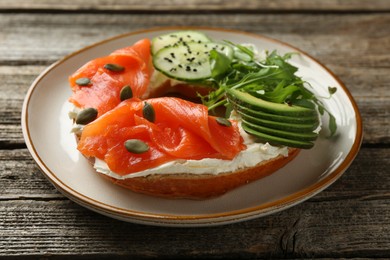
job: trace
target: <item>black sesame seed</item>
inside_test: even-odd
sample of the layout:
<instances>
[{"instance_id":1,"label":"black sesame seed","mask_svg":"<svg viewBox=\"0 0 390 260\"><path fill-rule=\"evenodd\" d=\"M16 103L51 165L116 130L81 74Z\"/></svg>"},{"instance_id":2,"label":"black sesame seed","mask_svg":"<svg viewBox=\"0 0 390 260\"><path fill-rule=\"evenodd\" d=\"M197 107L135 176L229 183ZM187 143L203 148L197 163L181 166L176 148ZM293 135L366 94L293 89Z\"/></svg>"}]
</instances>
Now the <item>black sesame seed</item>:
<instances>
[{"instance_id":1,"label":"black sesame seed","mask_svg":"<svg viewBox=\"0 0 390 260\"><path fill-rule=\"evenodd\" d=\"M171 57L174 58L175 58L175 54L174 53L170 53Z\"/></svg>"},{"instance_id":2,"label":"black sesame seed","mask_svg":"<svg viewBox=\"0 0 390 260\"><path fill-rule=\"evenodd\" d=\"M184 67L180 64L177 66L181 68Z\"/></svg>"},{"instance_id":3,"label":"black sesame seed","mask_svg":"<svg viewBox=\"0 0 390 260\"><path fill-rule=\"evenodd\" d=\"M190 66L186 66L186 71L191 71L191 70Z\"/></svg>"},{"instance_id":4,"label":"black sesame seed","mask_svg":"<svg viewBox=\"0 0 390 260\"><path fill-rule=\"evenodd\" d=\"M172 60L166 57L164 57L164 60L168 61L168 62L172 63Z\"/></svg>"}]
</instances>

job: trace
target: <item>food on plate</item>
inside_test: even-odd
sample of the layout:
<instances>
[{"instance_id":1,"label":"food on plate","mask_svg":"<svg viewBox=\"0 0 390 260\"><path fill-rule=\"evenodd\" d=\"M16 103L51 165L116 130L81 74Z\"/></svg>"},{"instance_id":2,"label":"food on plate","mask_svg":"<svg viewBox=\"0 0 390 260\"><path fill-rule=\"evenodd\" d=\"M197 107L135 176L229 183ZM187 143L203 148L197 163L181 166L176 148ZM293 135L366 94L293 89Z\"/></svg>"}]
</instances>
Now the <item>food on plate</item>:
<instances>
[{"instance_id":1,"label":"food on plate","mask_svg":"<svg viewBox=\"0 0 390 260\"><path fill-rule=\"evenodd\" d=\"M127 86L131 86L132 96L139 97L145 92L149 84L152 68L150 64L150 41L146 39L138 42L131 46L117 50L107 56L95 59L85 64L69 77L69 81L73 92L70 100L77 108L95 108L98 112L99 116L112 109L120 103L121 99L120 93L123 88Z\"/></svg>"},{"instance_id":2,"label":"food on plate","mask_svg":"<svg viewBox=\"0 0 390 260\"><path fill-rule=\"evenodd\" d=\"M73 131L77 137L79 151L90 160L97 172L114 183L136 192L169 198L202 199L221 195L235 188L273 173L294 159L301 149L311 149L321 130L321 115L326 112L329 117L329 128L332 135L336 130L335 119L309 89L310 85L295 74L298 69L286 61L293 55L288 53L281 56L276 52L258 51L252 44L236 44L229 41L217 41L199 31L179 31L158 36L152 39L143 39L130 46L117 50L106 56L95 59L87 63L70 76L69 80L73 93L69 100L75 107L69 114L74 121ZM335 88L329 88L330 95L335 92Z\"/></svg>"}]
</instances>

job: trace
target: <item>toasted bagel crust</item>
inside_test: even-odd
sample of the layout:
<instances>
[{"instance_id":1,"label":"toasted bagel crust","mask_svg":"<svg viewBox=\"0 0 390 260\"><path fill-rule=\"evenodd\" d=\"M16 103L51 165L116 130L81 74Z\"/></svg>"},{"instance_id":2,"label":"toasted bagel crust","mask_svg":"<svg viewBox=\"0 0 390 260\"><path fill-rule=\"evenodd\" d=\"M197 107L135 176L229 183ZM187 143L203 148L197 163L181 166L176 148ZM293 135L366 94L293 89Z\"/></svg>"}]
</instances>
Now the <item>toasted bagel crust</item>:
<instances>
[{"instance_id":1,"label":"toasted bagel crust","mask_svg":"<svg viewBox=\"0 0 390 260\"><path fill-rule=\"evenodd\" d=\"M138 193L168 198L183 199L204 199L221 195L235 188L267 176L271 174L284 166L289 162L296 157L300 150L295 148L289 148L289 153L287 157L280 155L272 159L264 161L253 167L233 172L224 173L216 175L210 174L190 174L186 173L176 174L156 174L143 177L138 177L119 180L101 173L97 173L103 177L118 185ZM90 158L92 164L95 158Z\"/></svg>"}]
</instances>

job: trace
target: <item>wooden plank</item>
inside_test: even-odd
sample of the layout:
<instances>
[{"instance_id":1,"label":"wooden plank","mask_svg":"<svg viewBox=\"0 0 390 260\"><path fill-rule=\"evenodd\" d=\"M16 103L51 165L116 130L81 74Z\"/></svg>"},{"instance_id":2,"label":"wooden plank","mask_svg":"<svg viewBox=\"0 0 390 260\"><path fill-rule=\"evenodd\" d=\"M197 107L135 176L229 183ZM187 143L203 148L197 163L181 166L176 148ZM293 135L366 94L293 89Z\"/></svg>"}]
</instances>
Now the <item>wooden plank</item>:
<instances>
[{"instance_id":1,"label":"wooden plank","mask_svg":"<svg viewBox=\"0 0 390 260\"><path fill-rule=\"evenodd\" d=\"M0 148L15 147L21 147L24 143L21 128L21 115L24 98L30 85L37 76L46 67L42 66L0 66Z\"/></svg>"},{"instance_id":2,"label":"wooden plank","mask_svg":"<svg viewBox=\"0 0 390 260\"><path fill-rule=\"evenodd\" d=\"M390 16L383 14L337 15L332 14L326 15L297 14L283 15L228 14L224 15L183 15L179 14L161 15L141 15L73 14L28 14L24 15L2 14L0 18L0 64L8 65L43 64L47 65L70 53L83 47L113 36L131 31L150 28L157 26L208 26L213 27L217 25L225 28L242 30L268 36L291 44L303 50L328 65L334 65L348 67L390 67L390 35L388 31L390 23Z\"/></svg>"},{"instance_id":3,"label":"wooden plank","mask_svg":"<svg viewBox=\"0 0 390 260\"><path fill-rule=\"evenodd\" d=\"M389 97L390 37L389 0L307 1L302 0L282 1L264 1L229 2L225 0L189 0L178 5L176 1L131 1L75 0L61 2L50 0L5 0L0 2L0 214L0 258L14 257L22 259L26 257L79 258L150 258L155 257L176 258L180 257L209 258L390 258L389 184L390 150L388 146L390 139ZM21 133L20 114L24 96L33 79L49 64L78 49L95 42L131 30L145 29L156 26L186 25L219 26L263 34L289 43L305 50L333 70L352 92L361 110L365 126L364 146L351 166L341 178L329 188L305 202L288 210L262 218L233 225L200 229L191 228L187 229L150 227L117 221L92 212L70 201L62 195L46 180L25 148ZM208 11L198 15L199 10Z\"/></svg>"},{"instance_id":4,"label":"wooden plank","mask_svg":"<svg viewBox=\"0 0 390 260\"><path fill-rule=\"evenodd\" d=\"M384 0L351 0L347 1L333 0L322 1L318 0L307 1L303 0L294 0L290 1L276 0L272 1L264 0L253 0L245 1L245 4L239 1L219 0L194 0L184 1L156 0L147 1L133 0L103 1L105 0L91 0L87 2L82 0L61 1L49 0L42 0L38 1L30 0L4 0L0 2L0 10L10 10L25 11L38 10L85 11L97 10L112 11L143 11L147 12L176 11L194 11L205 10L221 12L222 11L248 11L252 12L267 11L340 11L390 11L390 5L388 1Z\"/></svg>"},{"instance_id":5,"label":"wooden plank","mask_svg":"<svg viewBox=\"0 0 390 260\"><path fill-rule=\"evenodd\" d=\"M0 201L0 256L17 256L22 257L38 255L55 256L71 256L80 255L84 257L93 256L107 257L115 255L125 257L158 257L173 258L177 256L207 258L211 257L226 258L292 258L303 257L307 258L338 257L389 257L390 233L389 210L387 200L374 200L342 199L337 201L319 202L306 202L283 212L255 220L225 226L199 229L193 228L186 229L143 226L117 221L89 211L67 200L18 200Z\"/></svg>"},{"instance_id":6,"label":"wooden plank","mask_svg":"<svg viewBox=\"0 0 390 260\"><path fill-rule=\"evenodd\" d=\"M10 149L8 150L0 150L0 160L1 164L0 169L0 185L2 188L0 194L0 200L31 198L41 199L60 198L64 198L48 181L40 171L38 167L27 150L28 149Z\"/></svg>"}]
</instances>

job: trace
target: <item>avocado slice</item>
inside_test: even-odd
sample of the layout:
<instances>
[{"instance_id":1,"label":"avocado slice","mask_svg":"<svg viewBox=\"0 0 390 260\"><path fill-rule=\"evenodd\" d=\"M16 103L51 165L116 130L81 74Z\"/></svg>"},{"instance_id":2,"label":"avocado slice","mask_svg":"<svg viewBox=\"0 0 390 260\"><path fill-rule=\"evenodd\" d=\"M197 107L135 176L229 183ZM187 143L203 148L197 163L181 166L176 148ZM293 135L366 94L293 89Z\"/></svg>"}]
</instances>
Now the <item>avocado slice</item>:
<instances>
[{"instance_id":1,"label":"avocado slice","mask_svg":"<svg viewBox=\"0 0 390 260\"><path fill-rule=\"evenodd\" d=\"M318 115L306 116L287 116L272 114L265 112L248 108L238 104L232 102L237 112L241 114L244 114L258 118L267 120L271 120L279 122L289 123L302 124L314 124L318 125L319 123L319 119Z\"/></svg>"},{"instance_id":2,"label":"avocado slice","mask_svg":"<svg viewBox=\"0 0 390 260\"><path fill-rule=\"evenodd\" d=\"M265 112L272 114L282 115L289 116L313 116L317 114L317 111L314 109L293 105L269 102L259 98L255 97L248 93L243 92L235 89L228 89L227 94L228 98L237 104L248 108Z\"/></svg>"},{"instance_id":3,"label":"avocado slice","mask_svg":"<svg viewBox=\"0 0 390 260\"><path fill-rule=\"evenodd\" d=\"M243 122L242 125L243 129L248 133L259 138L260 139L269 142L270 144L277 145L285 145L285 146L298 148L305 149L309 149L313 147L314 143L310 141L303 141L293 140L266 134L259 132L258 131L253 129L249 126Z\"/></svg>"},{"instance_id":4,"label":"avocado slice","mask_svg":"<svg viewBox=\"0 0 390 260\"><path fill-rule=\"evenodd\" d=\"M269 128L282 130L299 133L304 132L311 132L317 128L319 123L315 124L306 124L308 123L302 124L288 123L280 122L258 118L239 112L239 113L244 120L253 124L256 125L267 127Z\"/></svg>"},{"instance_id":5,"label":"avocado slice","mask_svg":"<svg viewBox=\"0 0 390 260\"><path fill-rule=\"evenodd\" d=\"M278 130L262 126L251 123L243 119L243 123L252 129L264 134L280 137L293 140L302 141L314 141L317 139L318 135L317 133L311 132L299 132L301 133Z\"/></svg>"}]
</instances>

